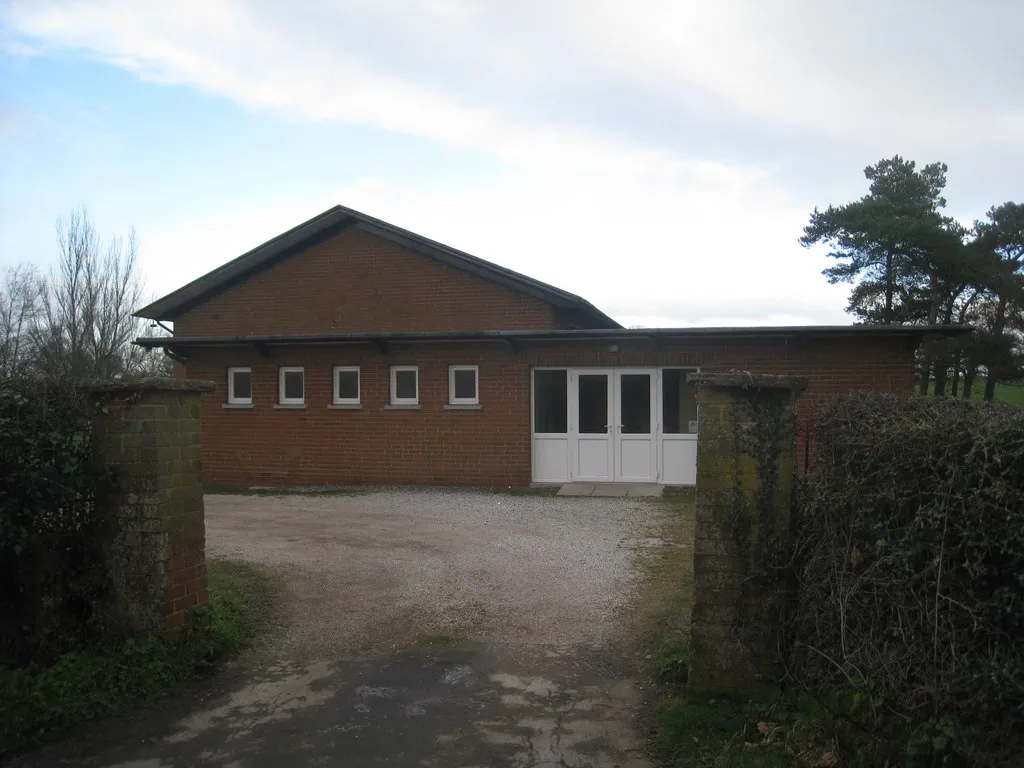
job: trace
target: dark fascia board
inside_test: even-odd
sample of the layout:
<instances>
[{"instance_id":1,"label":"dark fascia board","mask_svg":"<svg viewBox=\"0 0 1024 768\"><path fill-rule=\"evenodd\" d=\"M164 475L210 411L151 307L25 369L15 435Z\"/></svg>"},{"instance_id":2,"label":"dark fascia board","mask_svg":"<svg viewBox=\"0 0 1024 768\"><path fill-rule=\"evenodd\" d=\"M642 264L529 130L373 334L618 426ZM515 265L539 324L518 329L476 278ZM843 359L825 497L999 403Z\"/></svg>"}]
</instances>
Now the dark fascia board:
<instances>
[{"instance_id":1,"label":"dark fascia board","mask_svg":"<svg viewBox=\"0 0 1024 768\"><path fill-rule=\"evenodd\" d=\"M235 282L300 249L318 237L334 233L351 226L502 286L561 307L577 309L587 313L599 327L621 328L621 325L581 297L403 229L349 208L339 205L326 211L217 268L136 312L136 316L159 320L171 320L189 308L228 288Z\"/></svg>"},{"instance_id":2,"label":"dark fascia board","mask_svg":"<svg viewBox=\"0 0 1024 768\"><path fill-rule=\"evenodd\" d=\"M140 346L154 348L171 346L180 347L312 344L355 344L453 342L501 342L613 340L648 339L685 339L718 338L732 339L780 337L791 338L826 338L847 337L862 338L899 337L915 339L951 337L971 333L971 326L900 325L896 326L790 326L618 329L590 329L499 331L304 334L203 337L141 337L134 342Z\"/></svg>"}]
</instances>

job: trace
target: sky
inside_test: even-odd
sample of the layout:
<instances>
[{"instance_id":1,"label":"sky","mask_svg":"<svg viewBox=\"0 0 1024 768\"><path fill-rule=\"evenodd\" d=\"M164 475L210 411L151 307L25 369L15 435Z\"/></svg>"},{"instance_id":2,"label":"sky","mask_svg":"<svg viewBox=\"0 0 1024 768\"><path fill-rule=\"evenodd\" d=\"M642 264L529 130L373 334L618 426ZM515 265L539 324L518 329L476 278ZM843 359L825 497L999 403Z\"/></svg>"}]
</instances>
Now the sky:
<instances>
[{"instance_id":1,"label":"sky","mask_svg":"<svg viewBox=\"0 0 1024 768\"><path fill-rule=\"evenodd\" d=\"M867 191L863 168L889 155L949 164L948 213L968 224L1002 201L1024 201L1024 58L1018 54L1024 4L1013 0L713 0L293 0L178 0L172 4L127 0L0 0L0 267L27 261L46 267L56 255L54 224L57 216L85 203L101 233L137 232L142 268L152 297L163 295L276 235L339 203L581 295L627 326L662 327L847 323L848 285L830 286L820 272L830 261L823 249L804 250L797 242L813 208L857 199Z\"/></svg>"}]
</instances>

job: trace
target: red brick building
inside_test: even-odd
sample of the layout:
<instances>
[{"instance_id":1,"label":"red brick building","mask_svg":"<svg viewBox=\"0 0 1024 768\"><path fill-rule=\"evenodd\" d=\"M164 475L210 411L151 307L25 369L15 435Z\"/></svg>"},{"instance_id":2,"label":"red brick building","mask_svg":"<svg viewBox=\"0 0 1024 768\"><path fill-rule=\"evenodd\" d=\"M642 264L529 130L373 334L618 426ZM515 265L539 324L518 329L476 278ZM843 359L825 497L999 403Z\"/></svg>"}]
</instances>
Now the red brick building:
<instances>
[{"instance_id":1,"label":"red brick building","mask_svg":"<svg viewBox=\"0 0 1024 768\"><path fill-rule=\"evenodd\" d=\"M733 370L808 376L808 396L868 389L910 393L914 382L913 354L922 336L935 330L918 327L841 327L626 329L579 297L346 208L338 206L306 222L138 311L139 316L174 323L174 336L137 339L142 346L164 348L187 378L213 380L217 389L204 395L204 478L207 483L272 485L422 483L523 485L531 482L616 481L692 484L695 478L696 404L685 374Z\"/></svg>"}]
</instances>

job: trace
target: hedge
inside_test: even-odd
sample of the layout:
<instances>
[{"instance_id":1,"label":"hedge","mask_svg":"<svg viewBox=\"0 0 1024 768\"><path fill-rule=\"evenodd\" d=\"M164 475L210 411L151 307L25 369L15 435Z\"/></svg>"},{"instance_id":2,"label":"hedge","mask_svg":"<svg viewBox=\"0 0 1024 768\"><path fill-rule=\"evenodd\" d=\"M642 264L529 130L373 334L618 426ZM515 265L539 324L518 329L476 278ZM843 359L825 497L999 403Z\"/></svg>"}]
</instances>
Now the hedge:
<instances>
[{"instance_id":1,"label":"hedge","mask_svg":"<svg viewBox=\"0 0 1024 768\"><path fill-rule=\"evenodd\" d=\"M96 642L107 630L102 612L103 599L111 586L103 549L110 517L102 501L113 485L112 474L95 462L92 435L93 406L79 395L69 382L34 379L1 379L0 384L0 585L0 664L47 663L81 644Z\"/></svg>"},{"instance_id":2,"label":"hedge","mask_svg":"<svg viewBox=\"0 0 1024 768\"><path fill-rule=\"evenodd\" d=\"M825 403L815 415L815 449L794 518L795 567L799 594L788 627L790 640L789 671L794 679L856 723L856 728L880 746L879 758L902 764L1019 765L1024 753L1024 411L1002 405L880 395L851 395Z\"/></svg>"}]
</instances>

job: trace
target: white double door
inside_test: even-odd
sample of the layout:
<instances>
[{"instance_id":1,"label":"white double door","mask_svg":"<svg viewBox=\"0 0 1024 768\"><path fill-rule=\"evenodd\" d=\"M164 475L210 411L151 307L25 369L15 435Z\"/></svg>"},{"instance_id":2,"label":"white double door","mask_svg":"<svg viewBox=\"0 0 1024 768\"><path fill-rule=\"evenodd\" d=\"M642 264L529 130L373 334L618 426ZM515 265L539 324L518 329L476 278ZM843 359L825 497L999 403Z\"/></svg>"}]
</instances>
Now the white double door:
<instances>
[{"instance_id":1,"label":"white double door","mask_svg":"<svg viewBox=\"0 0 1024 768\"><path fill-rule=\"evenodd\" d=\"M658 477L657 446L657 369L617 368L571 369L568 386L569 434L569 459L573 480L580 482L656 482Z\"/></svg>"}]
</instances>

